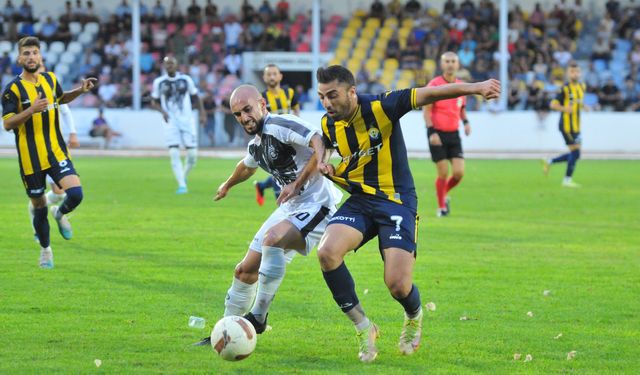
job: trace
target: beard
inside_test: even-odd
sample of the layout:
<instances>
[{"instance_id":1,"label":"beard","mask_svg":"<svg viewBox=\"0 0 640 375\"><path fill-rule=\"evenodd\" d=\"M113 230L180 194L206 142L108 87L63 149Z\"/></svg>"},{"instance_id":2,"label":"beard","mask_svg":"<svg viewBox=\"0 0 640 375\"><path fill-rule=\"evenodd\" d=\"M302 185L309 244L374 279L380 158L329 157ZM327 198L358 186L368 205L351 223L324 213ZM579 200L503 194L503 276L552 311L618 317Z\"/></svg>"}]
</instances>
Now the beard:
<instances>
[{"instance_id":1,"label":"beard","mask_svg":"<svg viewBox=\"0 0 640 375\"><path fill-rule=\"evenodd\" d=\"M257 134L261 133L264 125L265 118L263 116L263 118L257 121L256 122L256 126L255 130L251 131L249 131L245 128L243 126L243 129L247 134L252 136Z\"/></svg>"},{"instance_id":2,"label":"beard","mask_svg":"<svg viewBox=\"0 0 640 375\"><path fill-rule=\"evenodd\" d=\"M39 70L41 65L38 62L33 68L29 68L26 64L23 66L23 69L27 71L28 73L32 74L38 71Z\"/></svg>"}]
</instances>

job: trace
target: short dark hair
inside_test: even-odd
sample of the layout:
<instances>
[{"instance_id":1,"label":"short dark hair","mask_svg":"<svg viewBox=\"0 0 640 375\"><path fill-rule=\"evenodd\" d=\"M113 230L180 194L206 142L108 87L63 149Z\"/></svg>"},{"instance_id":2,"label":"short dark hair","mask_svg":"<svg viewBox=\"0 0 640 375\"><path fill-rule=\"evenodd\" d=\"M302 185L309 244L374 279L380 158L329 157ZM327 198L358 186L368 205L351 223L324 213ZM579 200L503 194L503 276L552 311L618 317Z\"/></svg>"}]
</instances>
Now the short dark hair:
<instances>
[{"instance_id":1,"label":"short dark hair","mask_svg":"<svg viewBox=\"0 0 640 375\"><path fill-rule=\"evenodd\" d=\"M580 67L576 61L570 61L568 65L568 68L578 68Z\"/></svg>"},{"instance_id":2,"label":"short dark hair","mask_svg":"<svg viewBox=\"0 0 640 375\"><path fill-rule=\"evenodd\" d=\"M273 63L270 63L266 65L264 69L266 70L268 68L274 68L278 69L279 72L280 70L279 66Z\"/></svg>"},{"instance_id":3,"label":"short dark hair","mask_svg":"<svg viewBox=\"0 0 640 375\"><path fill-rule=\"evenodd\" d=\"M353 74L349 70L342 66L338 65L333 65L326 68L318 68L316 76L318 83L328 83L336 80L340 83L344 83L350 86L355 86L355 80Z\"/></svg>"},{"instance_id":4,"label":"short dark hair","mask_svg":"<svg viewBox=\"0 0 640 375\"><path fill-rule=\"evenodd\" d=\"M26 36L28 37L24 37L19 40L17 45L19 50L25 47L36 46L39 50L40 48L40 42L38 38L33 36Z\"/></svg>"}]
</instances>

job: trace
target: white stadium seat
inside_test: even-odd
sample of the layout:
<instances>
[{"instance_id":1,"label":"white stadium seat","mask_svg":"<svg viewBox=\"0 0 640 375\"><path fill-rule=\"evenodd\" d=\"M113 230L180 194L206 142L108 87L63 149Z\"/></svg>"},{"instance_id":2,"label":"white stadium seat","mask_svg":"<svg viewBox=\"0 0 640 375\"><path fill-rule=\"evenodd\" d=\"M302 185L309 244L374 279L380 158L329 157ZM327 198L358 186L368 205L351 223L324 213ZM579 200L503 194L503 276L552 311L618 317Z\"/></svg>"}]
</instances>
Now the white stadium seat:
<instances>
[{"instance_id":1,"label":"white stadium seat","mask_svg":"<svg viewBox=\"0 0 640 375\"><path fill-rule=\"evenodd\" d=\"M86 31L83 31L78 37L78 42L80 42L83 46L87 46L91 44L94 40L94 38L92 34Z\"/></svg>"},{"instance_id":2,"label":"white stadium seat","mask_svg":"<svg viewBox=\"0 0 640 375\"><path fill-rule=\"evenodd\" d=\"M42 54L46 62L46 65L49 67L54 65L58 62L59 58L59 56L57 53L50 51L47 52Z\"/></svg>"},{"instance_id":3,"label":"white stadium seat","mask_svg":"<svg viewBox=\"0 0 640 375\"><path fill-rule=\"evenodd\" d=\"M54 72L57 77L61 80L62 80L69 74L70 70L70 66L64 63L58 63L55 67Z\"/></svg>"},{"instance_id":4,"label":"white stadium seat","mask_svg":"<svg viewBox=\"0 0 640 375\"><path fill-rule=\"evenodd\" d=\"M79 22L70 22L69 25L69 31L70 31L72 35L78 35L82 30L82 24Z\"/></svg>"},{"instance_id":5,"label":"white stadium seat","mask_svg":"<svg viewBox=\"0 0 640 375\"><path fill-rule=\"evenodd\" d=\"M92 34L93 35L97 34L99 30L99 24L96 22L90 22L85 25L84 30Z\"/></svg>"},{"instance_id":6,"label":"white stadium seat","mask_svg":"<svg viewBox=\"0 0 640 375\"><path fill-rule=\"evenodd\" d=\"M71 65L72 64L78 61L77 56L75 53L71 52L64 52L64 53L60 55L60 63L63 63Z\"/></svg>"},{"instance_id":7,"label":"white stadium seat","mask_svg":"<svg viewBox=\"0 0 640 375\"><path fill-rule=\"evenodd\" d=\"M68 52L71 52L77 55L79 55L81 54L83 49L83 45L79 42L77 41L73 41L68 44L67 49Z\"/></svg>"},{"instance_id":8,"label":"white stadium seat","mask_svg":"<svg viewBox=\"0 0 640 375\"><path fill-rule=\"evenodd\" d=\"M4 52L8 52L12 50L13 46L13 44L9 41L5 40L1 40L3 41L0 41L0 54L3 54Z\"/></svg>"},{"instance_id":9,"label":"white stadium seat","mask_svg":"<svg viewBox=\"0 0 640 375\"><path fill-rule=\"evenodd\" d=\"M59 54L60 54L65 51L65 46L63 42L59 41L53 41L49 47L49 51Z\"/></svg>"}]
</instances>

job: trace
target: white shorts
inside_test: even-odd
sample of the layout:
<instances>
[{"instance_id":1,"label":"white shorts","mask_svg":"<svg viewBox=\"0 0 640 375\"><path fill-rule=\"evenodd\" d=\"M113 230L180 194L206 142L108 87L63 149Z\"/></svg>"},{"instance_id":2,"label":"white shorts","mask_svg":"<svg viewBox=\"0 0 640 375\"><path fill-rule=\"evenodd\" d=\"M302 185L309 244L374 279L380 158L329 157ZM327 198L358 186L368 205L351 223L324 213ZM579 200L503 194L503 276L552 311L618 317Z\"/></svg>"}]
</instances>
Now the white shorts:
<instances>
[{"instance_id":1,"label":"white shorts","mask_svg":"<svg viewBox=\"0 0 640 375\"><path fill-rule=\"evenodd\" d=\"M186 123L172 123L165 124L165 139L167 147L184 145L184 147L189 148L193 148L197 147L197 135L194 122Z\"/></svg>"},{"instance_id":2,"label":"white shorts","mask_svg":"<svg viewBox=\"0 0 640 375\"><path fill-rule=\"evenodd\" d=\"M288 220L290 222L301 231L306 242L306 248L302 250L285 249L285 257L287 262L291 262L297 251L306 256L309 254L313 248L317 246L323 234L330 219L337 209L335 206L327 207L313 203L302 203L304 204L289 205L285 204L276 209L263 224L256 234L249 247L252 250L260 253L264 235L270 228L284 220Z\"/></svg>"}]
</instances>

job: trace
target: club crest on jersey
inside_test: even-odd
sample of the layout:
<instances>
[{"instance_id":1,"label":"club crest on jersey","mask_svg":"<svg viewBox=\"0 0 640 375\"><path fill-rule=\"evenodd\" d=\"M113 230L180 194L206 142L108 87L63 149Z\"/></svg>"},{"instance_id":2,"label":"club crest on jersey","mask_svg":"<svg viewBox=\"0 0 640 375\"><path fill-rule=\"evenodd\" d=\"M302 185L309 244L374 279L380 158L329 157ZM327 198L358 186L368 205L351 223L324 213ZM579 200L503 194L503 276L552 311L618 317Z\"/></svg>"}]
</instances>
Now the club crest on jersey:
<instances>
[{"instance_id":1,"label":"club crest on jersey","mask_svg":"<svg viewBox=\"0 0 640 375\"><path fill-rule=\"evenodd\" d=\"M277 149L271 144L269 144L268 148L268 152L271 159L277 159L278 155Z\"/></svg>"},{"instance_id":2,"label":"club crest on jersey","mask_svg":"<svg viewBox=\"0 0 640 375\"><path fill-rule=\"evenodd\" d=\"M457 100L457 107L461 108L463 105L463 97L458 97Z\"/></svg>"},{"instance_id":3,"label":"club crest on jersey","mask_svg":"<svg viewBox=\"0 0 640 375\"><path fill-rule=\"evenodd\" d=\"M380 135L380 131L376 128L370 128L368 132L370 138L374 140L375 140L379 139Z\"/></svg>"}]
</instances>

